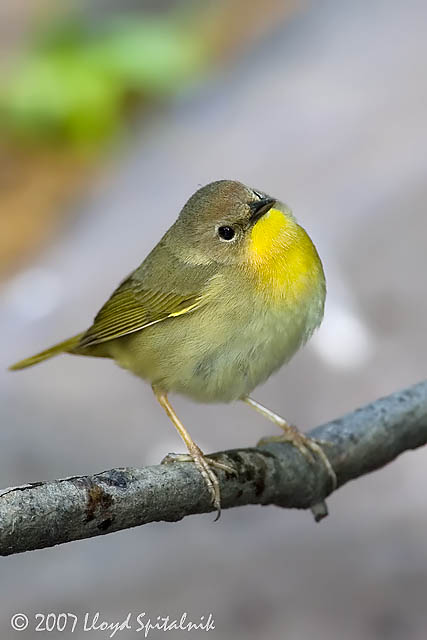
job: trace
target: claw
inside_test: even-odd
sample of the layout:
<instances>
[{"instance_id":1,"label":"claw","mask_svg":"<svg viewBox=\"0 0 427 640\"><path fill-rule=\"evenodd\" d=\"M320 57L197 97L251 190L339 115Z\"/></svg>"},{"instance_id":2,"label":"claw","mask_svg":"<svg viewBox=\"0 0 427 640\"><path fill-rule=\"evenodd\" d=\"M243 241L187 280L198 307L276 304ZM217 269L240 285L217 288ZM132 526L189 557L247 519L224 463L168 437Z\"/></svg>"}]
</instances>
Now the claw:
<instances>
[{"instance_id":1,"label":"claw","mask_svg":"<svg viewBox=\"0 0 427 640\"><path fill-rule=\"evenodd\" d=\"M316 463L316 456L320 458L327 470L332 482L332 489L335 490L337 485L337 480L336 475L328 458L316 440L310 438L302 434L293 426L287 425L288 428L283 428L284 432L282 435L278 436L264 437L258 442L258 446L266 444L270 442L288 442L297 448L308 461L312 464Z\"/></svg>"},{"instance_id":2,"label":"claw","mask_svg":"<svg viewBox=\"0 0 427 640\"><path fill-rule=\"evenodd\" d=\"M226 472L232 475L237 476L238 474L237 470L233 467L231 465L220 462L209 456L205 456L205 458L208 462L210 466Z\"/></svg>"},{"instance_id":3,"label":"claw","mask_svg":"<svg viewBox=\"0 0 427 640\"><path fill-rule=\"evenodd\" d=\"M219 469L232 474L237 475L237 471L232 467L226 464L217 461L203 454L196 444L194 450L191 454L178 454L170 453L162 460L161 464L168 464L176 462L189 462L194 463L201 474L209 491L214 506L217 512L214 522L218 520L221 514L220 491L218 479L212 468Z\"/></svg>"}]
</instances>

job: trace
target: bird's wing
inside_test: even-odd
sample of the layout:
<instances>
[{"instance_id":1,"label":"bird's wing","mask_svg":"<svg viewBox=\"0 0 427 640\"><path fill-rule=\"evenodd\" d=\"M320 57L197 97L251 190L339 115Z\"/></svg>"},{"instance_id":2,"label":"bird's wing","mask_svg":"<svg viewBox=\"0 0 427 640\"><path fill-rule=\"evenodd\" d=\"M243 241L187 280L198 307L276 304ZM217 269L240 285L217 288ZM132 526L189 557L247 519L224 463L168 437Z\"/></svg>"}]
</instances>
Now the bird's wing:
<instances>
[{"instance_id":1,"label":"bird's wing","mask_svg":"<svg viewBox=\"0 0 427 640\"><path fill-rule=\"evenodd\" d=\"M202 304L203 294L181 295L174 293L166 293L144 289L141 283L135 283L131 276L120 285L100 310L96 316L92 325L83 335L77 348L84 348L118 338L143 329L168 318L183 315L197 308Z\"/></svg>"}]
</instances>

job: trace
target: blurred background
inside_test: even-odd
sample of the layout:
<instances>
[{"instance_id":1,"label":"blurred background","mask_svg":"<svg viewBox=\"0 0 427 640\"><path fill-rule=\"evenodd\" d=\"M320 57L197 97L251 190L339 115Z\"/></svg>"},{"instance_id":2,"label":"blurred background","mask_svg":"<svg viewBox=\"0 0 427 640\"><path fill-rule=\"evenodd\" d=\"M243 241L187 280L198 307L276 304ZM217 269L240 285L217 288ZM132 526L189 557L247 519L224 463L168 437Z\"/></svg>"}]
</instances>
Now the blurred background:
<instances>
[{"instance_id":1,"label":"blurred background","mask_svg":"<svg viewBox=\"0 0 427 640\"><path fill-rule=\"evenodd\" d=\"M154 399L150 387L104 360L61 357L19 373L5 372L8 365L84 328L121 279L141 261L176 217L183 203L198 186L223 177L237 179L286 200L314 240L324 263L329 289L324 325L310 344L254 396L305 430L426 377L427 165L426 3L421 0L327 0L320 2L292 0L221 0L201 3L184 0L86 0L56 3L51 0L2 0L0 11L0 322L2 341L0 356L0 487L109 469L158 463L168 451L181 451L183 445ZM385 469L344 487L328 500L330 517L317 526L309 513L257 507L230 510L213 526L212 515L191 517L173 525L161 523L1 560L0 638L16 637L8 622L14 612L100 612L104 620L121 621L129 612L178 617L185 610L194 621L213 613L216 639L425 639L427 635L426 450L406 454ZM197 443L206 451L251 445L274 429L243 405L200 407L180 397L173 404ZM201 638L202 632L180 633L180 638ZM78 628L70 638L89 637Z\"/></svg>"}]
</instances>

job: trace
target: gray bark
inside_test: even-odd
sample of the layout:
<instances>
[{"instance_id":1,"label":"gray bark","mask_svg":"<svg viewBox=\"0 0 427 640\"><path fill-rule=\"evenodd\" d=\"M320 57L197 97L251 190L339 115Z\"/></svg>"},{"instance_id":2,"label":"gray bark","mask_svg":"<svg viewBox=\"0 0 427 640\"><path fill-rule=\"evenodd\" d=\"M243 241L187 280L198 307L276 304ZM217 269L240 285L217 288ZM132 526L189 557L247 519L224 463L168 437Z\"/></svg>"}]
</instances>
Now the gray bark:
<instances>
[{"instance_id":1,"label":"gray bark","mask_svg":"<svg viewBox=\"0 0 427 640\"><path fill-rule=\"evenodd\" d=\"M39 482L0 491L0 555L8 555L108 533L156 521L176 521L188 515L213 511L209 494L199 473L191 463L177 463L141 468L118 468L87 476L77 476L49 482ZM427 443L427 382L423 382L388 396L311 431L309 435L328 444L322 445L337 475L338 487L353 479L380 468L408 449L414 449ZM236 468L237 476L219 472L223 509L250 504L270 504L290 508L311 508L316 519L320 520L327 513L324 500L331 492L331 480L322 462L316 459L311 464L290 444L275 442L252 448L228 450L211 456Z\"/></svg>"}]
</instances>

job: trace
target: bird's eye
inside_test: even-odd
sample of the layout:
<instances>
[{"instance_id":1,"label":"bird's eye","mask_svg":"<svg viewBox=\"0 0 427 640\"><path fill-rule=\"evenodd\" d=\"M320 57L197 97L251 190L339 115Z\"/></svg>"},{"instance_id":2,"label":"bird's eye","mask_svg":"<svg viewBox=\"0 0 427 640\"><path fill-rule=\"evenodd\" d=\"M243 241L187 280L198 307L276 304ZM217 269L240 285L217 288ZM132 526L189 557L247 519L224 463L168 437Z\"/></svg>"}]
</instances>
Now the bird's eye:
<instances>
[{"instance_id":1,"label":"bird's eye","mask_svg":"<svg viewBox=\"0 0 427 640\"><path fill-rule=\"evenodd\" d=\"M255 196L259 198L260 200L263 199L264 195L259 192L255 190L252 190Z\"/></svg>"},{"instance_id":2,"label":"bird's eye","mask_svg":"<svg viewBox=\"0 0 427 640\"><path fill-rule=\"evenodd\" d=\"M226 241L230 241L234 238L235 234L235 231L233 227L229 226L222 226L218 228L218 234L220 238Z\"/></svg>"}]
</instances>

